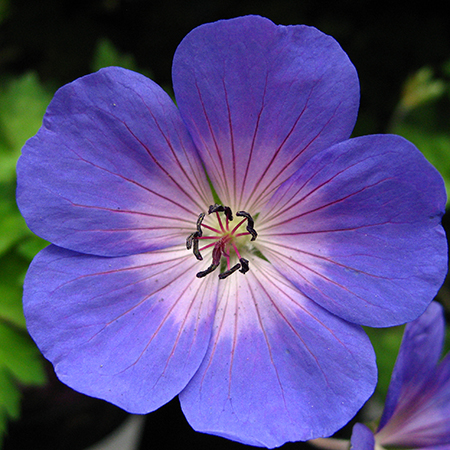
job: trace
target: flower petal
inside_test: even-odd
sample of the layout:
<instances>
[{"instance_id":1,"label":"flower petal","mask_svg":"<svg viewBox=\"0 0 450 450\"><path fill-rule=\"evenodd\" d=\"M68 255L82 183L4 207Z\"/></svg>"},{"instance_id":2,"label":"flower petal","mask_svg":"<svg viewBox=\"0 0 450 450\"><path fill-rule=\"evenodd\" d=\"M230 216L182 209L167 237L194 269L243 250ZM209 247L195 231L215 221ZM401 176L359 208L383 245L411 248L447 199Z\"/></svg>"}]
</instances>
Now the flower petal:
<instances>
[{"instance_id":1,"label":"flower petal","mask_svg":"<svg viewBox=\"0 0 450 450\"><path fill-rule=\"evenodd\" d=\"M25 144L18 166L18 204L29 226L35 233L59 246L84 253L106 256L126 255L180 244L195 228L196 217L211 203L212 197L201 163L176 107L168 95L152 81L139 74L124 69L111 67L79 79L61 88L56 94L45 115L43 125L37 134Z\"/></svg>"},{"instance_id":2,"label":"flower petal","mask_svg":"<svg viewBox=\"0 0 450 450\"><path fill-rule=\"evenodd\" d=\"M367 337L360 327L344 321L326 311L304 296L265 261L261 260L247 274L230 277L221 285L213 333L208 352L197 373L180 395L182 408L189 422L195 430L221 436L251 445L275 447L287 441L304 440L330 435L349 421L372 393L376 382L376 368L373 350Z\"/></svg>"},{"instance_id":3,"label":"flower petal","mask_svg":"<svg viewBox=\"0 0 450 450\"><path fill-rule=\"evenodd\" d=\"M204 161L207 171L220 198L233 209L257 210L262 202L305 161L318 151L349 137L355 123L359 101L359 86L356 71L345 53L334 39L311 27L303 26L277 26L267 19L255 16L247 16L200 26L187 35L176 50L173 66L173 84L178 106Z\"/></svg>"},{"instance_id":4,"label":"flower petal","mask_svg":"<svg viewBox=\"0 0 450 450\"><path fill-rule=\"evenodd\" d=\"M353 427L351 439L351 445L350 450L374 450L375 446L375 441L374 436L371 430L366 426L360 423L356 423Z\"/></svg>"},{"instance_id":5,"label":"flower petal","mask_svg":"<svg viewBox=\"0 0 450 450\"><path fill-rule=\"evenodd\" d=\"M431 449L446 445L450 445L450 353L433 373L434 377L425 384L421 385L422 391L413 398L408 391L411 387L413 391L417 391L416 387L409 385L406 392L402 392L397 408L385 426L376 434L376 440L380 445L407 448Z\"/></svg>"},{"instance_id":6,"label":"flower petal","mask_svg":"<svg viewBox=\"0 0 450 450\"><path fill-rule=\"evenodd\" d=\"M46 358L51 361L60 380L76 390L88 395L104 399L132 413L146 413L156 409L178 394L193 376L205 354L211 333L217 294L217 277L211 277L206 280L197 280L193 266L196 260L184 250L159 251L127 257L105 258L81 254L50 246L43 250L34 260L27 274L24 289L24 309L28 330Z\"/></svg>"},{"instance_id":7,"label":"flower petal","mask_svg":"<svg viewBox=\"0 0 450 450\"><path fill-rule=\"evenodd\" d=\"M445 193L443 179L412 144L398 136L382 135L357 138L336 145L313 158L280 188L258 218L258 245L263 254L306 295L333 313L349 321L370 326L391 326L415 319L424 311L443 282L447 269L447 244L441 221L445 208Z\"/></svg>"},{"instance_id":8,"label":"flower petal","mask_svg":"<svg viewBox=\"0 0 450 450\"><path fill-rule=\"evenodd\" d=\"M426 448L450 444L450 354L437 366L444 339L445 328L442 307L434 301L420 318L406 326L404 335L390 385L385 409L376 438L381 445L389 445L413 448Z\"/></svg>"},{"instance_id":9,"label":"flower petal","mask_svg":"<svg viewBox=\"0 0 450 450\"><path fill-rule=\"evenodd\" d=\"M414 321L406 325L402 342L392 375L382 417L379 424L379 431L383 428L392 416L401 397L401 402L405 407L407 402L413 410L416 395L422 395L429 381L433 376L442 351L445 329L442 306L436 302L432 302L423 315Z\"/></svg>"}]
</instances>

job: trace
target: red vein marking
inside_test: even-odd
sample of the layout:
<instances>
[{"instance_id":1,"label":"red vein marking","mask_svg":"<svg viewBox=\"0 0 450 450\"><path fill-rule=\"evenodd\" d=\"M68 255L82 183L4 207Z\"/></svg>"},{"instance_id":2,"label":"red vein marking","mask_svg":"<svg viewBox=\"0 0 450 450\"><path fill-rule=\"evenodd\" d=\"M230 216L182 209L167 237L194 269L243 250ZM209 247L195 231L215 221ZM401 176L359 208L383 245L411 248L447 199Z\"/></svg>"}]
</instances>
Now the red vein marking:
<instances>
[{"instance_id":1,"label":"red vein marking","mask_svg":"<svg viewBox=\"0 0 450 450\"><path fill-rule=\"evenodd\" d=\"M328 386L329 386L328 378L325 373L320 364L316 356L311 350L304 340L295 328L283 313L266 289L259 279L257 279L258 283L266 295L273 306L288 326L291 330L297 337L302 343L308 352L315 361L317 366L322 373L325 379ZM275 288L280 290L286 297L290 298L290 296L285 293L279 286L275 285L271 279L262 271L261 272L266 278L268 283L271 283Z\"/></svg>"},{"instance_id":2,"label":"red vein marking","mask_svg":"<svg viewBox=\"0 0 450 450\"><path fill-rule=\"evenodd\" d=\"M197 201L198 199L192 197L175 179L158 161L154 156L148 147L136 136L126 124L124 125L130 133L141 145L145 149L147 153L152 159L155 164L159 167L161 171L165 173L168 178L172 181L172 183L176 185L180 191L184 193L189 199L195 203L200 210L202 209L203 205Z\"/></svg>"},{"instance_id":3,"label":"red vein marking","mask_svg":"<svg viewBox=\"0 0 450 450\"><path fill-rule=\"evenodd\" d=\"M260 111L258 112L257 119L251 145L250 150L242 183L241 196L240 194L239 204L243 204L243 194L246 183L253 154L257 135L262 114L265 107L265 99L267 91L268 75L266 72L265 82Z\"/></svg>"},{"instance_id":4,"label":"red vein marking","mask_svg":"<svg viewBox=\"0 0 450 450\"><path fill-rule=\"evenodd\" d=\"M191 210L185 206L181 204L176 202L171 198L165 196L141 184L136 181L123 176L123 175L118 174L96 164L81 157L78 153L73 150L71 150L80 160L100 170L102 170L110 174L118 177L137 186L150 193L167 201L172 203L188 212L192 214ZM182 191L190 200L194 200L183 190Z\"/></svg>"},{"instance_id":5,"label":"red vein marking","mask_svg":"<svg viewBox=\"0 0 450 450\"><path fill-rule=\"evenodd\" d=\"M264 338L269 354L270 359L278 382L282 397L285 409L289 416L290 415L285 397L284 391L278 371L274 361L272 352L271 347L267 333L263 324L263 322L256 298L250 283L246 281L250 292L255 309L258 321L260 326L263 333Z\"/></svg>"}]
</instances>

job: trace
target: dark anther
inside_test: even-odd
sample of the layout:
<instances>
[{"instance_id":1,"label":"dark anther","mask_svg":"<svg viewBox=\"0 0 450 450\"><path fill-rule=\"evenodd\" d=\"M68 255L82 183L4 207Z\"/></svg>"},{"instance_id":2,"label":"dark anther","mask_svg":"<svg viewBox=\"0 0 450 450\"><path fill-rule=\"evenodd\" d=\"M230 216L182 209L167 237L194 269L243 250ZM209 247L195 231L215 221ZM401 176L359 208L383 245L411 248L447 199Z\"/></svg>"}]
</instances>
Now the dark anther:
<instances>
[{"instance_id":1,"label":"dark anther","mask_svg":"<svg viewBox=\"0 0 450 450\"><path fill-rule=\"evenodd\" d=\"M231 221L233 220L232 212L230 207L216 204L209 206L208 214L211 214L215 212L224 212L228 220Z\"/></svg>"},{"instance_id":2,"label":"dark anther","mask_svg":"<svg viewBox=\"0 0 450 450\"><path fill-rule=\"evenodd\" d=\"M201 226L204 218L206 214L203 211L198 217L196 225L197 229L196 235L197 239L198 237L202 237L203 232Z\"/></svg>"},{"instance_id":3,"label":"dark anther","mask_svg":"<svg viewBox=\"0 0 450 450\"><path fill-rule=\"evenodd\" d=\"M187 237L186 242L186 246L187 250L190 250L192 247L193 242L196 236L196 232L193 232Z\"/></svg>"},{"instance_id":4,"label":"dark anther","mask_svg":"<svg viewBox=\"0 0 450 450\"><path fill-rule=\"evenodd\" d=\"M254 227L254 223L253 219L250 214L244 211L238 211L235 216L244 217L247 219L247 224L246 228L248 232L252 235L251 241L255 240L257 236L257 232L256 231L253 227Z\"/></svg>"},{"instance_id":5,"label":"dark anther","mask_svg":"<svg viewBox=\"0 0 450 450\"><path fill-rule=\"evenodd\" d=\"M230 275L236 271L241 268L241 264L237 263L237 264L233 266L233 267L226 271L219 274L219 279L224 279L228 277Z\"/></svg>"},{"instance_id":6,"label":"dark anther","mask_svg":"<svg viewBox=\"0 0 450 450\"><path fill-rule=\"evenodd\" d=\"M216 264L212 263L206 270L199 272L195 275L199 278L205 277L207 275L215 270L219 265L220 264Z\"/></svg>"},{"instance_id":7,"label":"dark anther","mask_svg":"<svg viewBox=\"0 0 450 450\"><path fill-rule=\"evenodd\" d=\"M244 274L249 271L249 261L244 258L240 258L239 260L241 264L240 272Z\"/></svg>"},{"instance_id":8,"label":"dark anther","mask_svg":"<svg viewBox=\"0 0 450 450\"><path fill-rule=\"evenodd\" d=\"M199 241L196 237L193 241L193 252L195 256L198 260L203 260L203 258L201 254L200 255L199 246Z\"/></svg>"},{"instance_id":9,"label":"dark anther","mask_svg":"<svg viewBox=\"0 0 450 450\"><path fill-rule=\"evenodd\" d=\"M199 250L199 243L198 239L203 236L203 232L201 226L206 213L202 212L198 217L196 225L197 229L198 230L194 232L189 235L186 240L186 246L189 251L193 246L193 252L197 259L199 260L203 260Z\"/></svg>"}]
</instances>

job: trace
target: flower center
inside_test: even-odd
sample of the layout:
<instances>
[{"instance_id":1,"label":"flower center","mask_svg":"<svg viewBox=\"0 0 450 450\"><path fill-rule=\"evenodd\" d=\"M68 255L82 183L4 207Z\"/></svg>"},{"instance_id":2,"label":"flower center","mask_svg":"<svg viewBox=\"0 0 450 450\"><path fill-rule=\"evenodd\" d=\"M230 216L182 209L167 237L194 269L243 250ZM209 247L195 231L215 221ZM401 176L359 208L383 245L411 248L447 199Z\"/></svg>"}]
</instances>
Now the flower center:
<instances>
[{"instance_id":1,"label":"flower center","mask_svg":"<svg viewBox=\"0 0 450 450\"><path fill-rule=\"evenodd\" d=\"M225 261L224 269L219 275L219 279L224 279L238 270L244 275L249 269L249 264L248 260L242 257L239 250L242 246L243 242L243 237L251 236L251 241L256 240L257 234L254 228L254 221L250 214L244 211L236 211L236 217L242 217L242 220L233 220L232 210L229 207L215 204L210 206L208 211L208 215L215 214L217 222L217 226L211 226L203 223L206 213L202 212L198 217L196 226L197 230L189 235L186 241L186 246L188 250L193 249L193 253L198 260L204 260L200 252L208 248L213 247L212 254L212 264L205 270L199 272L195 275L199 278L204 277L215 270ZM238 262L232 266L232 260L237 258ZM200 248L200 242L206 244ZM204 235L206 229L208 234ZM224 220L220 213L224 215Z\"/></svg>"}]
</instances>

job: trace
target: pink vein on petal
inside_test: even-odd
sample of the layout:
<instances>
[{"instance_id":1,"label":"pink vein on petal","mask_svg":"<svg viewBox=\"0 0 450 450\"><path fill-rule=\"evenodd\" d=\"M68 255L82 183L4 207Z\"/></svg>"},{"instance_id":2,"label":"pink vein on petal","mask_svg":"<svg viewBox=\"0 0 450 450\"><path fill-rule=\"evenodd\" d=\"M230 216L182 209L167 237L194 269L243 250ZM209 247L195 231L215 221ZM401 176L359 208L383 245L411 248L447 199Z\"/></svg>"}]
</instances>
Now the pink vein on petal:
<instances>
[{"instance_id":1,"label":"pink vein on petal","mask_svg":"<svg viewBox=\"0 0 450 450\"><path fill-rule=\"evenodd\" d=\"M146 151L149 156L151 157L154 162L166 175L180 190L182 192L198 206L200 210L202 210L204 205L201 205L198 201L198 199L193 199L186 191L173 177L158 161L154 156L147 146L136 136L126 124L124 124L125 126L133 137L137 140Z\"/></svg>"},{"instance_id":2,"label":"pink vein on petal","mask_svg":"<svg viewBox=\"0 0 450 450\"><path fill-rule=\"evenodd\" d=\"M285 213L299 204L333 180L344 173L348 170L353 168L373 157L368 157L351 165L346 167L335 174L330 178L326 180L307 193L300 199L286 207L286 205L319 173L315 173L309 178L295 191L291 197L277 212L273 212L266 220L266 222L270 221L274 217ZM341 199L336 200L320 207L304 213L298 216L295 216L294 219L328 206L346 199L367 189L393 178L388 177L370 185L365 186L359 190L347 195Z\"/></svg>"},{"instance_id":3,"label":"pink vein on petal","mask_svg":"<svg viewBox=\"0 0 450 450\"><path fill-rule=\"evenodd\" d=\"M268 75L266 72L265 84L260 112L259 110L256 123L249 154L249 157L248 157L243 181L241 185L241 192L239 202L241 205L243 201L243 194L249 172L251 160L252 160L257 135L261 118L265 105L265 99L267 91Z\"/></svg>"},{"instance_id":4,"label":"pink vein on petal","mask_svg":"<svg viewBox=\"0 0 450 450\"><path fill-rule=\"evenodd\" d=\"M266 167L258 180L248 201L250 203L251 199L255 194L260 184L270 168L276 160L278 155L294 131L297 125L307 108L314 86L309 93L309 95L302 110L284 139L276 150L271 159L269 163ZM264 198L264 194L267 190L274 182L286 169L289 165L303 153L320 134L328 123L327 123L319 133L290 161L285 164L283 169L269 182L262 191L258 193L258 197L254 202L260 203ZM270 193L265 195L267 197Z\"/></svg>"},{"instance_id":5,"label":"pink vein on petal","mask_svg":"<svg viewBox=\"0 0 450 450\"><path fill-rule=\"evenodd\" d=\"M202 186L203 188L203 183L200 183L197 178L197 174L196 170L191 170L195 175L197 183L193 183L192 179L186 172L183 166L180 162L178 157L174 149L170 140L163 131L151 110L142 98L143 102L146 106L150 115L151 115L158 129L165 140L167 144L171 151L172 155L186 178L197 193L198 193L201 198L205 193L200 191L197 187ZM190 165L191 169L193 169L190 160L192 159L192 155L187 156L186 150L178 133L178 128L174 126L173 128L175 129L180 141L180 144L186 156L187 161ZM207 199L203 196L203 200L207 204ZM164 109L164 105L159 102L162 108Z\"/></svg>"},{"instance_id":6,"label":"pink vein on petal","mask_svg":"<svg viewBox=\"0 0 450 450\"><path fill-rule=\"evenodd\" d=\"M286 266L293 270L298 276L310 285L316 289L324 296L330 299L334 304L337 301L328 295L323 292L319 287L314 284L303 275L294 268L290 263L292 262L315 275L321 278L327 282L332 284L353 295L364 302L373 306L379 306L372 303L366 299L358 295L351 290L321 273L312 269L312 268L307 265L301 263L300 261L292 260L287 257L282 253L272 249L266 249L272 253L278 254L279 257L285 260ZM378 278L382 278L375 275L371 276ZM356 269L350 269L360 272ZM296 286L300 291L300 289L296 284Z\"/></svg>"},{"instance_id":7,"label":"pink vein on petal","mask_svg":"<svg viewBox=\"0 0 450 450\"><path fill-rule=\"evenodd\" d=\"M222 81L225 97L225 102L227 107L227 111L229 127L230 139L231 145L232 161L233 183L233 198L236 193L237 189L236 159L235 150L235 146L232 121L230 107L228 99L228 94L225 83L223 78Z\"/></svg>"},{"instance_id":8,"label":"pink vein on petal","mask_svg":"<svg viewBox=\"0 0 450 450\"><path fill-rule=\"evenodd\" d=\"M269 354L272 365L279 385L285 408L286 411L290 416L286 401L284 391L276 365L274 362L271 347L261 316L256 298L250 283L248 283L249 288L252 298L259 324L263 333L264 338Z\"/></svg>"},{"instance_id":9,"label":"pink vein on petal","mask_svg":"<svg viewBox=\"0 0 450 450\"><path fill-rule=\"evenodd\" d=\"M220 324L218 328L209 358L208 363L204 371L202 379L200 383L201 387L203 383L210 366L211 366L217 347L218 343L220 339L220 335L223 329L228 303L229 302L225 301L222 318L221 319ZM218 312L220 306L219 302L217 306L217 310ZM220 298L223 299L223 297Z\"/></svg>"},{"instance_id":10,"label":"pink vein on petal","mask_svg":"<svg viewBox=\"0 0 450 450\"><path fill-rule=\"evenodd\" d=\"M276 310L291 330L297 337L302 343L308 352L314 360L317 366L324 377L329 386L328 378L322 368L317 358L294 327L291 323L283 313L274 300L270 295L264 286L258 278L258 283L263 291L265 292L271 303ZM272 281L271 278L261 271L261 274L266 278L267 282L271 284L278 289L280 289L283 294L304 311L306 312L306 310L296 302L295 303L294 299ZM318 322L321 323L320 321L310 314L308 313L312 317ZM337 337L338 342L342 343ZM330 331L326 326L328 331Z\"/></svg>"},{"instance_id":11,"label":"pink vein on petal","mask_svg":"<svg viewBox=\"0 0 450 450\"><path fill-rule=\"evenodd\" d=\"M209 156L209 158L215 169L217 181L221 183L223 189L226 193L227 197L230 198L228 185L226 176L220 176L221 173L224 174L226 173L222 156L208 116L206 111L201 92L196 81L195 84L205 118L207 124L209 129L212 140L213 140L219 162L220 162L221 170L218 170L216 163L216 158L212 155L208 145L206 143L202 136L202 134L197 128L197 136L202 140L203 146Z\"/></svg>"},{"instance_id":12,"label":"pink vein on petal","mask_svg":"<svg viewBox=\"0 0 450 450\"><path fill-rule=\"evenodd\" d=\"M168 197L165 196L133 180L111 171L94 163L83 158L79 155L72 149L70 150L76 154L79 159L84 162L91 165L96 168L118 177L130 183L135 185L144 190L173 204L179 207L192 215L192 211L181 204ZM77 206L83 206L82 204ZM189 195L188 197L192 199ZM115 209L111 211L116 211ZM63 198L65 197L59 196ZM189 194L184 193L187 195Z\"/></svg>"}]
</instances>

